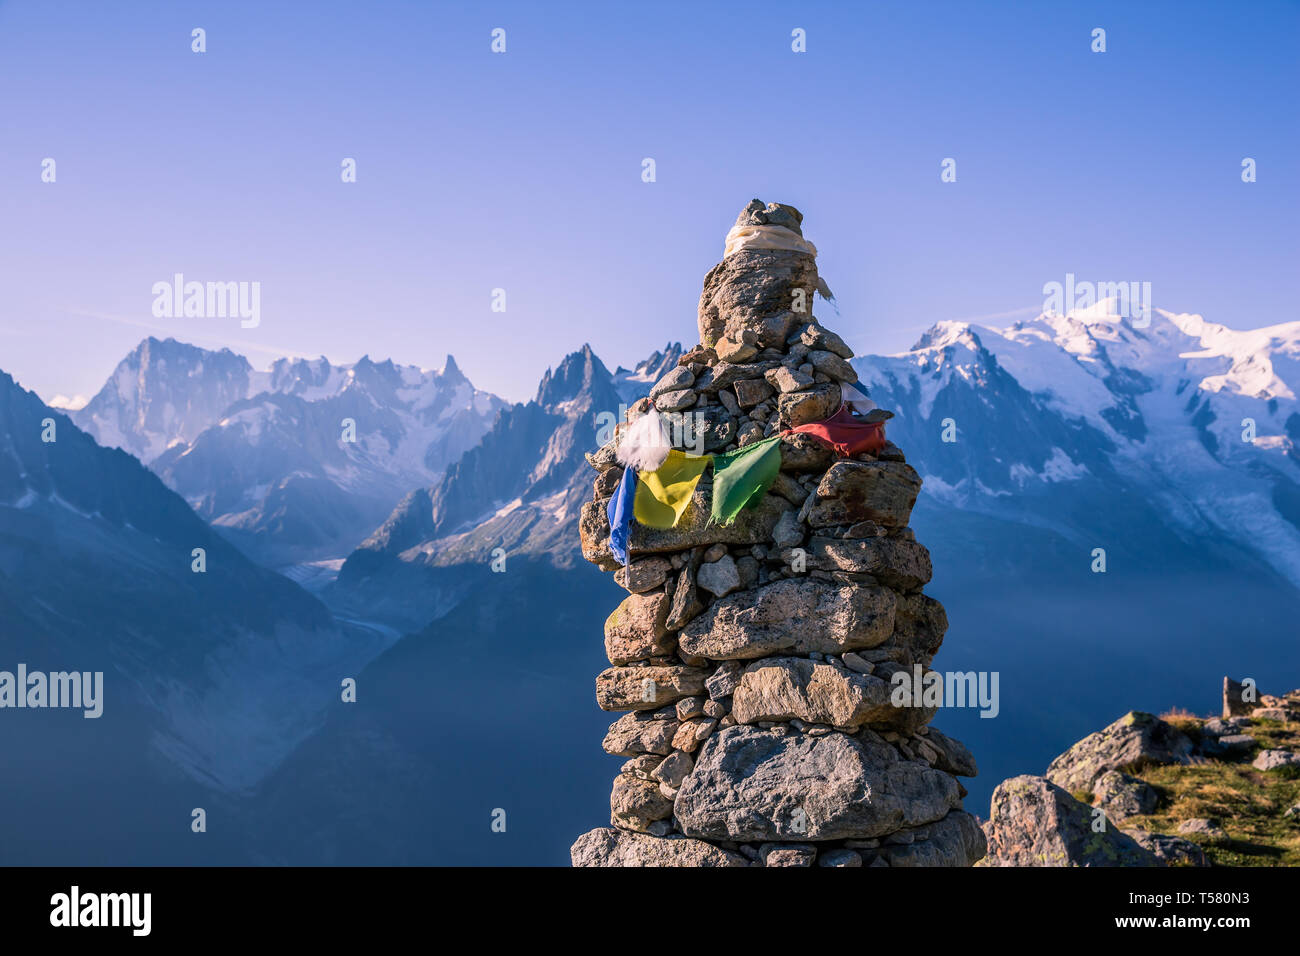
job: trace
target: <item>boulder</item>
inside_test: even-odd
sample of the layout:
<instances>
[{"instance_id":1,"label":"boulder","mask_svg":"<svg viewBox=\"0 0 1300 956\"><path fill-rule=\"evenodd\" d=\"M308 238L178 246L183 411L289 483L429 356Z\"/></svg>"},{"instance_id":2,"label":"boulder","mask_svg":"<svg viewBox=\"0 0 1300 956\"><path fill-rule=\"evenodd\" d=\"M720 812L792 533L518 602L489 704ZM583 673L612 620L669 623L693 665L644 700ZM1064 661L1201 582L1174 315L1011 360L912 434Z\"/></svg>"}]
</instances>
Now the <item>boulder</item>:
<instances>
[{"instance_id":1,"label":"boulder","mask_svg":"<svg viewBox=\"0 0 1300 956\"><path fill-rule=\"evenodd\" d=\"M1059 786L1042 777L1023 775L1006 780L995 789L991 800L990 817L984 827L989 853L979 865L1053 867L1086 866L1160 866L1156 856L1107 821L1099 832L1094 829L1094 812Z\"/></svg>"},{"instance_id":2,"label":"boulder","mask_svg":"<svg viewBox=\"0 0 1300 956\"><path fill-rule=\"evenodd\" d=\"M1191 818L1181 822L1178 827L1178 833L1198 837L1208 842L1219 842L1227 839L1227 833L1221 828L1217 822L1207 818Z\"/></svg>"},{"instance_id":3,"label":"boulder","mask_svg":"<svg viewBox=\"0 0 1300 956\"><path fill-rule=\"evenodd\" d=\"M750 865L741 855L721 849L706 842L678 836L656 837L614 828L599 828L583 834L571 847L571 862L574 867L742 867Z\"/></svg>"},{"instance_id":4,"label":"boulder","mask_svg":"<svg viewBox=\"0 0 1300 956\"><path fill-rule=\"evenodd\" d=\"M1193 747L1190 739L1171 725L1150 714L1133 711L1102 730L1089 735L1051 762L1046 775L1050 781L1072 793L1092 792L1094 783L1101 774L1111 770L1136 770L1151 764L1187 764Z\"/></svg>"},{"instance_id":5,"label":"boulder","mask_svg":"<svg viewBox=\"0 0 1300 956\"><path fill-rule=\"evenodd\" d=\"M710 839L748 841L795 839L818 841L873 837L940 819L960 803L955 779L916 761L877 762L858 739L836 731L819 736L739 725L718 730L706 743L676 797L676 819L684 834Z\"/></svg>"},{"instance_id":6,"label":"boulder","mask_svg":"<svg viewBox=\"0 0 1300 956\"><path fill-rule=\"evenodd\" d=\"M707 611L689 623L679 636L680 646L689 654L718 660L749 659L775 654L835 653L877 646L889 638L893 630L896 599L892 591L876 587L839 586L816 579L787 578L761 587L732 594L715 602Z\"/></svg>"},{"instance_id":7,"label":"boulder","mask_svg":"<svg viewBox=\"0 0 1300 956\"><path fill-rule=\"evenodd\" d=\"M1300 753L1277 749L1267 749L1261 751L1252 762L1251 766L1255 769L1264 772L1285 768L1300 768Z\"/></svg>"},{"instance_id":8,"label":"boulder","mask_svg":"<svg viewBox=\"0 0 1300 956\"><path fill-rule=\"evenodd\" d=\"M808 524L814 528L839 525L848 525L867 520L892 529L906 526L921 485L921 479L914 469L905 463L881 461L863 462L841 460L834 463L822 478L807 517Z\"/></svg>"}]
</instances>

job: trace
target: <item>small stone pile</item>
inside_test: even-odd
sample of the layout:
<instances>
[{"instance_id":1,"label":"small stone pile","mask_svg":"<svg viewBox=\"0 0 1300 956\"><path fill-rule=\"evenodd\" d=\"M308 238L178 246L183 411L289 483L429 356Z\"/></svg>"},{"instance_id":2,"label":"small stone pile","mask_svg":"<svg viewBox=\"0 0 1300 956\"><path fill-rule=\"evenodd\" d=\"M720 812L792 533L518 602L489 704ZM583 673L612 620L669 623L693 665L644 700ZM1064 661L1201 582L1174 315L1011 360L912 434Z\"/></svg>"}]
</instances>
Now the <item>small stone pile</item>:
<instances>
[{"instance_id":1,"label":"small stone pile","mask_svg":"<svg viewBox=\"0 0 1300 956\"><path fill-rule=\"evenodd\" d=\"M892 676L925 672L948 625L942 605L921 592L931 576L931 558L906 525L922 482L895 445L847 460L808 434L781 437L782 469L763 499L726 527L711 521L711 472L707 469L677 527L663 531L632 524L626 569L610 552L607 506L622 477L615 439L587 459L599 474L580 521L583 554L630 592L605 623L605 646L611 666L596 678L597 701L603 710L629 712L611 725L603 743L606 752L626 758L611 794L611 826L584 833L570 850L574 866L969 866L985 854L985 835L960 803L966 792L955 776L975 776L975 762L965 747L928 725L935 709L891 703ZM823 420L841 408L841 385L857 381L848 346L812 316L813 296L820 284L813 248L766 248L762 242L731 252L706 275L698 313L700 340L628 415L630 422L654 407L673 423L674 445L696 453L733 451L800 424ZM802 215L793 207L754 201L743 210L736 226L778 226L763 235L802 237Z\"/></svg>"}]
</instances>

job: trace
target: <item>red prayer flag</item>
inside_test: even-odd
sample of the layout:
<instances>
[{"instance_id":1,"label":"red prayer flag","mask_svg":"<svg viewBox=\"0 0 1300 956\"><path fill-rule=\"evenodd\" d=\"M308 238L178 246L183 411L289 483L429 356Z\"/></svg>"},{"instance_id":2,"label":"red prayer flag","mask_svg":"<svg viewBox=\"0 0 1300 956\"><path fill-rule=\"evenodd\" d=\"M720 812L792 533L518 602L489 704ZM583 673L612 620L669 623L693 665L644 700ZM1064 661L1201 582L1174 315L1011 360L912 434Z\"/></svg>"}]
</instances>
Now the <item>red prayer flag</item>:
<instances>
[{"instance_id":1,"label":"red prayer flag","mask_svg":"<svg viewBox=\"0 0 1300 956\"><path fill-rule=\"evenodd\" d=\"M790 431L809 434L829 444L843 457L849 457L866 452L877 452L885 445L884 422L867 423L856 420L847 405L842 405L836 414L825 420L795 427Z\"/></svg>"}]
</instances>

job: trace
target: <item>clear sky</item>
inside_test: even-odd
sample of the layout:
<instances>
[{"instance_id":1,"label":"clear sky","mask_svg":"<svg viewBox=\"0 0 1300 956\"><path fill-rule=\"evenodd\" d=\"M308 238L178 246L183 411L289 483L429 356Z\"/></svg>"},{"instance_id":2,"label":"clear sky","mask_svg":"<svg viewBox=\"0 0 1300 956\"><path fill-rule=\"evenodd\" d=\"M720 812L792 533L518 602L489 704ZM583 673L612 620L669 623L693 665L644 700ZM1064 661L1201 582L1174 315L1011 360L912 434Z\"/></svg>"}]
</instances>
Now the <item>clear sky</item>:
<instances>
[{"instance_id":1,"label":"clear sky","mask_svg":"<svg viewBox=\"0 0 1300 956\"><path fill-rule=\"evenodd\" d=\"M43 396L93 394L123 355L149 333L243 352L259 367L278 354L384 358L438 368L450 352L475 383L516 401L531 396L544 369L587 340L610 366L632 363L671 339L693 344L699 287L739 209L752 197L798 205L841 313L822 305L820 315L862 353L902 351L936 320L973 318L998 324L1039 310L1045 281L1151 281L1155 305L1243 328L1295 319L1300 181L1300 5L1294 2L761 3L459 4L372 2L69 3L7 0L0 16L0 367ZM154 319L152 286L180 271L190 280L260 282L261 325L243 330L235 318ZM357 183L340 182L342 158L357 159ZM1241 182L1242 158L1257 160L1258 182ZM207 53L191 53L192 28L206 29ZM491 53L491 30L505 28L507 53ZM941 161L956 159L957 182L940 182ZM490 311L492 289L505 288L507 312ZM1106 29L1106 53L1091 52L1093 28ZM807 53L792 52L792 29L806 30ZM41 183L41 163L55 158L57 182ZM655 159L657 182L641 182L644 157Z\"/></svg>"}]
</instances>

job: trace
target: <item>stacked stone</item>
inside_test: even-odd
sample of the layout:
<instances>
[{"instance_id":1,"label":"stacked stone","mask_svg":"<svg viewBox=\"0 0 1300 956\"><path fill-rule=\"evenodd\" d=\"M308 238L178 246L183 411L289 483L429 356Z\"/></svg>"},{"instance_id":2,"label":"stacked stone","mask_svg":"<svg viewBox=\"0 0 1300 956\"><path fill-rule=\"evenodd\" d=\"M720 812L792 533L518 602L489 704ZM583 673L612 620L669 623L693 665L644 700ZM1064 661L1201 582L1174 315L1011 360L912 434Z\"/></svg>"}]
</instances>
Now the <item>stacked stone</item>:
<instances>
[{"instance_id":1,"label":"stacked stone","mask_svg":"<svg viewBox=\"0 0 1300 956\"><path fill-rule=\"evenodd\" d=\"M609 668L596 678L598 704L604 710L629 712L611 725L603 749L626 758L611 794L611 827L588 831L571 848L573 865L714 866L966 866L985 855L984 833L960 803L966 792L955 776L975 776L975 762L965 747L928 725L935 710L891 703L893 674L925 672L948 626L942 605L921 592L931 576L931 558L906 525L922 481L895 445L847 460L810 435L781 437L782 469L762 501L726 527L711 521L712 475L707 469L678 525L668 531L632 525L626 569L610 553L607 506L623 474L616 458L618 437L588 459L599 475L580 521L583 552L630 593L604 624ZM699 307L700 340L628 415L633 420L653 407L697 427L673 428L674 444L698 453L730 451L837 412L843 384L857 382L849 347L810 313L819 278L812 251L759 248L733 252L707 274ZM802 236L802 215L793 207L752 201L737 225L777 225Z\"/></svg>"}]
</instances>

